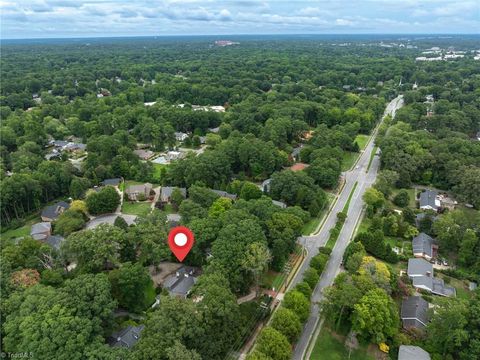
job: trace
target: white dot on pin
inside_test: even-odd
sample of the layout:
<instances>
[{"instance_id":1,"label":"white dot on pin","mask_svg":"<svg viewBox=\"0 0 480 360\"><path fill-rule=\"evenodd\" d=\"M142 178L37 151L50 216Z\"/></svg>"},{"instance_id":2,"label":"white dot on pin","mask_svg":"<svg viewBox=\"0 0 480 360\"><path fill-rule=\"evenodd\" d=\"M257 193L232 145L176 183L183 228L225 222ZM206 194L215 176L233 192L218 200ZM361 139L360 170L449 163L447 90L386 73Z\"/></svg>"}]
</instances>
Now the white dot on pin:
<instances>
[{"instance_id":1,"label":"white dot on pin","mask_svg":"<svg viewBox=\"0 0 480 360\"><path fill-rule=\"evenodd\" d=\"M182 233L175 234L174 241L177 246L185 246L185 243L186 245L188 239L186 234Z\"/></svg>"}]
</instances>

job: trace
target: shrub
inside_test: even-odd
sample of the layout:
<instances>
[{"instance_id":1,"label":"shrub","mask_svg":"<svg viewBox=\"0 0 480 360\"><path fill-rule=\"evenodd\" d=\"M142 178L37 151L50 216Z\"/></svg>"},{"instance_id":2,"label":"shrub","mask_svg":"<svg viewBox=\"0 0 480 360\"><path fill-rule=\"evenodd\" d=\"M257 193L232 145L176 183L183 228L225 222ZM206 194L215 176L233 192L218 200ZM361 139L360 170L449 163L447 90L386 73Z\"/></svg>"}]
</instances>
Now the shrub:
<instances>
[{"instance_id":1,"label":"shrub","mask_svg":"<svg viewBox=\"0 0 480 360\"><path fill-rule=\"evenodd\" d=\"M307 269L304 274L304 281L313 289L315 288L320 276L319 275L316 269L315 269L311 267Z\"/></svg>"},{"instance_id":2,"label":"shrub","mask_svg":"<svg viewBox=\"0 0 480 360\"><path fill-rule=\"evenodd\" d=\"M304 297L310 298L312 293L312 289L309 284L304 281L302 281L295 286L295 290L299 291L300 292L306 296Z\"/></svg>"}]
</instances>

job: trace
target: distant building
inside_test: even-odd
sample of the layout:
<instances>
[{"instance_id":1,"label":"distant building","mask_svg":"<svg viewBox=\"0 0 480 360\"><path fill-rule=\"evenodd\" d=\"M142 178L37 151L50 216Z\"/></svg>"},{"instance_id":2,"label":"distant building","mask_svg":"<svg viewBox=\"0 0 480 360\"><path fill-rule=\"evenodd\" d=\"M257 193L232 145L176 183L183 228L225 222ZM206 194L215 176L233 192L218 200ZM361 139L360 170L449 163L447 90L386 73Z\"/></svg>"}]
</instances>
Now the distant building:
<instances>
[{"instance_id":1,"label":"distant building","mask_svg":"<svg viewBox=\"0 0 480 360\"><path fill-rule=\"evenodd\" d=\"M212 190L214 189L210 190L221 197L222 197L228 198L234 201L237 199L237 195L236 194L232 194L224 191L218 190Z\"/></svg>"},{"instance_id":2,"label":"distant building","mask_svg":"<svg viewBox=\"0 0 480 360\"><path fill-rule=\"evenodd\" d=\"M272 203L277 206L281 208L287 208L287 204L283 202L275 200L272 200Z\"/></svg>"},{"instance_id":3,"label":"distant building","mask_svg":"<svg viewBox=\"0 0 480 360\"><path fill-rule=\"evenodd\" d=\"M425 210L431 210L436 211L440 208L441 204L440 200L438 198L438 194L436 191L430 190L427 189L420 194L419 203L420 209Z\"/></svg>"},{"instance_id":4,"label":"distant building","mask_svg":"<svg viewBox=\"0 0 480 360\"><path fill-rule=\"evenodd\" d=\"M182 298L186 298L190 292L192 288L197 281L198 273L197 269L192 267L183 266L179 269L173 274L166 278L163 287L169 292L170 296L173 296Z\"/></svg>"},{"instance_id":5,"label":"distant building","mask_svg":"<svg viewBox=\"0 0 480 360\"><path fill-rule=\"evenodd\" d=\"M118 187L121 182L121 179L119 178L113 178L109 179L106 179L101 182L101 185L104 186L109 186Z\"/></svg>"},{"instance_id":6,"label":"distant building","mask_svg":"<svg viewBox=\"0 0 480 360\"><path fill-rule=\"evenodd\" d=\"M177 141L181 141L182 142L184 141L188 138L188 134L181 132L175 132L174 134Z\"/></svg>"},{"instance_id":7,"label":"distant building","mask_svg":"<svg viewBox=\"0 0 480 360\"><path fill-rule=\"evenodd\" d=\"M148 183L144 183L146 184L138 185L132 185L128 187L125 191L125 193L127 196L129 200L136 201L142 198L147 199L149 198L151 190L152 190L152 184Z\"/></svg>"},{"instance_id":8,"label":"distant building","mask_svg":"<svg viewBox=\"0 0 480 360\"><path fill-rule=\"evenodd\" d=\"M117 333L112 334L109 340L109 344L114 347L119 347L132 348L138 341L144 328L144 325L133 327L135 326L129 326Z\"/></svg>"},{"instance_id":9,"label":"distant building","mask_svg":"<svg viewBox=\"0 0 480 360\"><path fill-rule=\"evenodd\" d=\"M62 213L68 209L69 209L70 205L63 201L61 201L57 203L46 207L42 210L41 217L43 221L51 221L49 222L56 220Z\"/></svg>"},{"instance_id":10,"label":"distant building","mask_svg":"<svg viewBox=\"0 0 480 360\"><path fill-rule=\"evenodd\" d=\"M438 247L437 243L433 238L428 235L424 233L420 233L412 239L412 249L414 257L422 257L427 260L431 260L437 256Z\"/></svg>"},{"instance_id":11,"label":"distant building","mask_svg":"<svg viewBox=\"0 0 480 360\"><path fill-rule=\"evenodd\" d=\"M209 132L214 133L218 133L220 130L220 128L218 127L214 128L210 128L209 129L208 128Z\"/></svg>"},{"instance_id":12,"label":"distant building","mask_svg":"<svg viewBox=\"0 0 480 360\"><path fill-rule=\"evenodd\" d=\"M176 187L172 187L162 186L160 192L160 201L164 203L170 203L171 201L171 196L174 190L177 189ZM186 197L186 188L177 188L179 189L181 193L184 198Z\"/></svg>"},{"instance_id":13,"label":"distant building","mask_svg":"<svg viewBox=\"0 0 480 360\"><path fill-rule=\"evenodd\" d=\"M423 329L426 327L429 320L428 317L428 310L429 306L428 302L424 300L421 296L411 296L406 299L402 301L401 310L401 317L404 330L405 329L417 328L418 329Z\"/></svg>"},{"instance_id":14,"label":"distant building","mask_svg":"<svg viewBox=\"0 0 480 360\"><path fill-rule=\"evenodd\" d=\"M32 225L30 233L30 235L33 239L42 241L47 239L51 234L52 229L51 224L50 222L40 222Z\"/></svg>"},{"instance_id":15,"label":"distant building","mask_svg":"<svg viewBox=\"0 0 480 360\"><path fill-rule=\"evenodd\" d=\"M300 159L300 153L303 147L303 145L301 145L293 149L290 155L292 161L299 161Z\"/></svg>"},{"instance_id":16,"label":"distant building","mask_svg":"<svg viewBox=\"0 0 480 360\"><path fill-rule=\"evenodd\" d=\"M424 350L420 347L416 346L404 345L399 346L399 351L398 360L431 360L429 353Z\"/></svg>"},{"instance_id":17,"label":"distant building","mask_svg":"<svg viewBox=\"0 0 480 360\"><path fill-rule=\"evenodd\" d=\"M138 149L136 150L134 150L133 153L139 157L139 158L143 160L147 160L151 158L154 154L154 152L150 150Z\"/></svg>"}]
</instances>

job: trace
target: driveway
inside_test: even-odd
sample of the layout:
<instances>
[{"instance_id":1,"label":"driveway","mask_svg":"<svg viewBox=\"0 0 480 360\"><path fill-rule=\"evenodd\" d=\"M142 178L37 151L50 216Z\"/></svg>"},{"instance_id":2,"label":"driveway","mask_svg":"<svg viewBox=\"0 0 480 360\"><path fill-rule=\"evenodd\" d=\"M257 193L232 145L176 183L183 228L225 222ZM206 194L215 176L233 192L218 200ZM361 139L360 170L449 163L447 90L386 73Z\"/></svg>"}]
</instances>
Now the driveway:
<instances>
[{"instance_id":1,"label":"driveway","mask_svg":"<svg viewBox=\"0 0 480 360\"><path fill-rule=\"evenodd\" d=\"M115 220L118 216L120 216L126 221L128 225L130 225L134 224L137 217L136 215L120 214L114 213L116 214L109 214L103 215L96 217L89 221L86 225L86 229L93 229L100 225L101 224L108 224L113 225Z\"/></svg>"}]
</instances>

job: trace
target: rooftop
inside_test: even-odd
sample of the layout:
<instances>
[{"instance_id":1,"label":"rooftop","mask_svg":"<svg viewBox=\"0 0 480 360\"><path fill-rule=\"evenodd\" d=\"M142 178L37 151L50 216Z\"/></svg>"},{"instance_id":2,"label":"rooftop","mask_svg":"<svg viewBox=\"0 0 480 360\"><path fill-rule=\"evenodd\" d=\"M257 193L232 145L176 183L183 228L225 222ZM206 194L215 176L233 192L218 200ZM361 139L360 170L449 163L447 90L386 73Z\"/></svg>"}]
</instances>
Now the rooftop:
<instances>
[{"instance_id":1,"label":"rooftop","mask_svg":"<svg viewBox=\"0 0 480 360\"><path fill-rule=\"evenodd\" d=\"M408 321L409 327L425 327L428 322L428 310L429 306L427 301L426 301L420 296L411 296L406 299L402 301L401 310L401 320Z\"/></svg>"},{"instance_id":2,"label":"rooftop","mask_svg":"<svg viewBox=\"0 0 480 360\"><path fill-rule=\"evenodd\" d=\"M421 258L410 258L408 261L408 268L407 272L409 276L423 276L429 274L433 277L433 265L427 261Z\"/></svg>"},{"instance_id":3,"label":"rooftop","mask_svg":"<svg viewBox=\"0 0 480 360\"><path fill-rule=\"evenodd\" d=\"M289 168L289 169L295 172L300 171L305 169L310 165L303 163L297 163L293 165Z\"/></svg>"},{"instance_id":4,"label":"rooftop","mask_svg":"<svg viewBox=\"0 0 480 360\"><path fill-rule=\"evenodd\" d=\"M130 348L134 346L138 341L140 337L141 333L144 328L144 325L133 327L135 326L129 326L118 333L112 334L110 344L114 347L123 347Z\"/></svg>"},{"instance_id":5,"label":"rooftop","mask_svg":"<svg viewBox=\"0 0 480 360\"><path fill-rule=\"evenodd\" d=\"M401 345L399 349L399 351L398 360L430 360L431 358L428 352L427 352L420 347L416 346L405 345Z\"/></svg>"},{"instance_id":6,"label":"rooftop","mask_svg":"<svg viewBox=\"0 0 480 360\"><path fill-rule=\"evenodd\" d=\"M438 194L436 191L430 190L424 190L420 195L419 201L421 209L422 208L427 207L431 208L435 210L440 206L439 202L437 199Z\"/></svg>"},{"instance_id":7,"label":"rooftop","mask_svg":"<svg viewBox=\"0 0 480 360\"><path fill-rule=\"evenodd\" d=\"M417 253L422 253L429 256L429 257L433 257L433 247L436 243L434 239L428 235L424 233L421 233L412 239L412 250L414 254Z\"/></svg>"}]
</instances>

